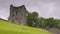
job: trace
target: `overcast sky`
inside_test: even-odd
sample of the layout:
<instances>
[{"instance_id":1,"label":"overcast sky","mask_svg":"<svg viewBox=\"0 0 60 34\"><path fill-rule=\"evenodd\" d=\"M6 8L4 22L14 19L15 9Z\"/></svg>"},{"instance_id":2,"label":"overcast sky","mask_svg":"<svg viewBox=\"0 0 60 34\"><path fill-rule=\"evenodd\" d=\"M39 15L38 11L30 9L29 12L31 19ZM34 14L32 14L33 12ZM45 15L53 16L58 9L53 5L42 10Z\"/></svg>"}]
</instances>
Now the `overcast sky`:
<instances>
[{"instance_id":1,"label":"overcast sky","mask_svg":"<svg viewBox=\"0 0 60 34\"><path fill-rule=\"evenodd\" d=\"M38 12L40 17L47 17L45 18L50 17L59 18L60 20L60 0L0 0L0 18L6 19L10 16L9 15L10 10L9 9L11 4L15 5L13 6L18 6L25 5L27 10L30 12L36 11L37 12Z\"/></svg>"}]
</instances>

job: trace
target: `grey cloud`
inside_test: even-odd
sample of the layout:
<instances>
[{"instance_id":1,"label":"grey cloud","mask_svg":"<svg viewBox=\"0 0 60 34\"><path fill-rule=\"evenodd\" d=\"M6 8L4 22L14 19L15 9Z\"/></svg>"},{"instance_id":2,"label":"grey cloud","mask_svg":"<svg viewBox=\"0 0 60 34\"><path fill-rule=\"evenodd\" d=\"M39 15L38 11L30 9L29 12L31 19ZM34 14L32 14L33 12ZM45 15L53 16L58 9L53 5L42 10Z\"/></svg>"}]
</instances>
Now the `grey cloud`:
<instances>
[{"instance_id":1,"label":"grey cloud","mask_svg":"<svg viewBox=\"0 0 60 34\"><path fill-rule=\"evenodd\" d=\"M0 17L6 19L8 18L9 14L9 7L12 3L14 6L20 6L24 4L26 7L26 8L29 12L33 12L34 11L38 12L40 16L45 17L54 17L59 18L60 17L59 13L60 15L60 0L0 0Z\"/></svg>"}]
</instances>

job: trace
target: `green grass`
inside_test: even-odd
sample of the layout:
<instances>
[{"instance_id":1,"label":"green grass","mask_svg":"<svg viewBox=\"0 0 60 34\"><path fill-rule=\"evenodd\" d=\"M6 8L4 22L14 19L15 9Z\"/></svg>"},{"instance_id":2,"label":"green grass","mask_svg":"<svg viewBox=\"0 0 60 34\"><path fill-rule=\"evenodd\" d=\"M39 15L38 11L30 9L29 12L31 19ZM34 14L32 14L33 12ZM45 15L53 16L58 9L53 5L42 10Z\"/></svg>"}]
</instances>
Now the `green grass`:
<instances>
[{"instance_id":1,"label":"green grass","mask_svg":"<svg viewBox=\"0 0 60 34\"><path fill-rule=\"evenodd\" d=\"M21 25L17 25L12 23L0 20L0 34L51 34L51 33L45 30L37 28L30 27Z\"/></svg>"}]
</instances>

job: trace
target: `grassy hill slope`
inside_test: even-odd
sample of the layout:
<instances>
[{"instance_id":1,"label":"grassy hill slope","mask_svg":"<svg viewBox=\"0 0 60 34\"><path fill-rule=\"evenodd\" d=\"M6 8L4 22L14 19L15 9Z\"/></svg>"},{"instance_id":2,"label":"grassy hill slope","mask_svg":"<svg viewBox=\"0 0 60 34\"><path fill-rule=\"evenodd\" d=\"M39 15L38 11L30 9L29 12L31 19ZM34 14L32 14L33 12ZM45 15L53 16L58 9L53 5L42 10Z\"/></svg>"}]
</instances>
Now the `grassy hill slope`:
<instances>
[{"instance_id":1,"label":"grassy hill slope","mask_svg":"<svg viewBox=\"0 0 60 34\"><path fill-rule=\"evenodd\" d=\"M51 34L51 33L42 29L34 28L26 26L21 25L17 25L12 23L0 20L0 34Z\"/></svg>"}]
</instances>

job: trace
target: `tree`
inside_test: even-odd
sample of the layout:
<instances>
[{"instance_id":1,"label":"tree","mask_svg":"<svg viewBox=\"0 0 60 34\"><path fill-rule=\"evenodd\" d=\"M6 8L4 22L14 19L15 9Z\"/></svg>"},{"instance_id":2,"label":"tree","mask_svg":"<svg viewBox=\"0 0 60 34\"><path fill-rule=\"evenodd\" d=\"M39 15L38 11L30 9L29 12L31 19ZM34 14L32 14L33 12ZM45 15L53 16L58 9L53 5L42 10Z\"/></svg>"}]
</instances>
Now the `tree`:
<instances>
[{"instance_id":1,"label":"tree","mask_svg":"<svg viewBox=\"0 0 60 34\"><path fill-rule=\"evenodd\" d=\"M45 28L59 28L60 30L60 19L48 18L38 17L38 13L36 12L34 12L30 13L29 11L27 18L27 25L32 27L36 27Z\"/></svg>"},{"instance_id":2,"label":"tree","mask_svg":"<svg viewBox=\"0 0 60 34\"><path fill-rule=\"evenodd\" d=\"M27 20L27 24L28 26L32 26L37 27L38 23L37 25L38 21L38 18L37 20L38 16L38 13L36 12L31 12L33 13L28 13Z\"/></svg>"},{"instance_id":3,"label":"tree","mask_svg":"<svg viewBox=\"0 0 60 34\"><path fill-rule=\"evenodd\" d=\"M38 19L39 27L44 28L46 27L46 19L42 17L41 17Z\"/></svg>"},{"instance_id":4,"label":"tree","mask_svg":"<svg viewBox=\"0 0 60 34\"><path fill-rule=\"evenodd\" d=\"M38 13L36 12L32 12L33 24L34 22L33 26L34 24L34 27L38 27Z\"/></svg>"},{"instance_id":5,"label":"tree","mask_svg":"<svg viewBox=\"0 0 60 34\"><path fill-rule=\"evenodd\" d=\"M28 13L27 20L27 24L28 26L32 26L33 23L32 22L33 18L32 20L32 14L30 13Z\"/></svg>"}]
</instances>

